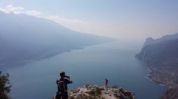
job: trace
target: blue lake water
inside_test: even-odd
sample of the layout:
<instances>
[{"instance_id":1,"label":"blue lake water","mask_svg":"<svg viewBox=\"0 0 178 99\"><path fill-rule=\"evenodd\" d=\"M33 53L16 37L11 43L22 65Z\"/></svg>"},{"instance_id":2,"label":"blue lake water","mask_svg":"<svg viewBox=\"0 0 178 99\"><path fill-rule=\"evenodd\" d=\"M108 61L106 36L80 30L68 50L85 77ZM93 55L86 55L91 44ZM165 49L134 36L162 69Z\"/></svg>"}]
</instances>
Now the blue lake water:
<instances>
[{"instance_id":1,"label":"blue lake water","mask_svg":"<svg viewBox=\"0 0 178 99\"><path fill-rule=\"evenodd\" d=\"M114 41L113 43L108 43L97 45L89 46L82 49L78 49L68 52L56 55L56 56L45 59L28 64L24 66L21 66L9 69L7 71L10 75L10 79L12 87L11 95L12 99L51 99L53 95L55 95L57 89L55 83L60 71L65 71L69 75L70 75L74 83L69 86L69 89L77 88L86 84L103 85L104 83L104 79L107 78L110 86L115 86L122 87L131 91L135 93L137 99L158 99L162 95L165 90L164 87L158 85L146 78L148 72L148 68L142 64L135 58L135 54L139 52L139 48L132 46L123 45Z\"/></svg>"}]
</instances>

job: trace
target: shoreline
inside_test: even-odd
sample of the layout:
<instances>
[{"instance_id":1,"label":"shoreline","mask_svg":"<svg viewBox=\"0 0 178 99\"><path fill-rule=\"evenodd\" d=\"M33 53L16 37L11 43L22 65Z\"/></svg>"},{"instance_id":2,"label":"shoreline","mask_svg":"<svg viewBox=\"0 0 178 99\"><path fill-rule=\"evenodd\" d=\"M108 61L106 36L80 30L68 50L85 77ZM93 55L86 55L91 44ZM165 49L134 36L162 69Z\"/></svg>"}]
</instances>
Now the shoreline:
<instances>
[{"instance_id":1,"label":"shoreline","mask_svg":"<svg viewBox=\"0 0 178 99\"><path fill-rule=\"evenodd\" d=\"M164 82L159 81L155 79L154 78L153 72L157 72L155 71L149 66L148 67L148 72L146 78L152 82L156 83L157 85L162 86L167 88L169 87L165 84L164 83Z\"/></svg>"},{"instance_id":2,"label":"shoreline","mask_svg":"<svg viewBox=\"0 0 178 99\"><path fill-rule=\"evenodd\" d=\"M147 69L147 73L145 77L145 79L147 79L152 82L160 86L168 87L162 82L158 81L157 81L154 79L153 79L152 75L153 77L152 73L155 71L149 66L146 66L149 67Z\"/></svg>"},{"instance_id":3,"label":"shoreline","mask_svg":"<svg viewBox=\"0 0 178 99\"><path fill-rule=\"evenodd\" d=\"M149 81L154 83L158 85L163 87L167 87L165 84L158 82L149 77L149 75L148 73L145 77L145 79L149 80Z\"/></svg>"}]
</instances>

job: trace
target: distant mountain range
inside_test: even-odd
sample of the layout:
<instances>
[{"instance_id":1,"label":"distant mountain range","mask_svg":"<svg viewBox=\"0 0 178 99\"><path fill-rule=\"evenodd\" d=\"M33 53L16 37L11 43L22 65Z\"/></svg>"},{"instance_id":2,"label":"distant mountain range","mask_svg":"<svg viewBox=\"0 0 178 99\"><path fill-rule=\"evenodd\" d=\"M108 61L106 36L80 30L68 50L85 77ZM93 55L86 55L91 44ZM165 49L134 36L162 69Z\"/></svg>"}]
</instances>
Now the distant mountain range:
<instances>
[{"instance_id":1,"label":"distant mountain range","mask_svg":"<svg viewBox=\"0 0 178 99\"><path fill-rule=\"evenodd\" d=\"M178 99L178 33L175 33L177 34L163 36L162 38L156 39L148 38L145 43L140 53L137 54L136 57L148 66L150 67L151 71L149 77L154 81L165 85L169 88L168 89L166 93L163 97L162 99ZM175 98L172 98L173 97Z\"/></svg>"},{"instance_id":2,"label":"distant mountain range","mask_svg":"<svg viewBox=\"0 0 178 99\"><path fill-rule=\"evenodd\" d=\"M48 20L43 19L30 16L23 15L7 14L0 12L0 68L3 68L7 66L14 66L43 58L44 58L68 51L72 49L81 48L88 45L97 44L109 40L105 38L87 34L76 32L68 29L60 25Z\"/></svg>"}]
</instances>

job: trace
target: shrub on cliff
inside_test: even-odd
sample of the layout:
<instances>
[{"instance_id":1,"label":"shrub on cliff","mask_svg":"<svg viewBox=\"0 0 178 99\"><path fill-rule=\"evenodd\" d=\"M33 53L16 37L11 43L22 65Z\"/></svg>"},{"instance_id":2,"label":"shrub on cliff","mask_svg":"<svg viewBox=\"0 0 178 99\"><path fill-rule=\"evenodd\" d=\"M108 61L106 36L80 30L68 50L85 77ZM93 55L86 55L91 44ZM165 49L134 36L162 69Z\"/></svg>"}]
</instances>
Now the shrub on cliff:
<instances>
[{"instance_id":1,"label":"shrub on cliff","mask_svg":"<svg viewBox=\"0 0 178 99\"><path fill-rule=\"evenodd\" d=\"M9 74L3 74L0 70L0 99L9 99L8 95L7 95L10 91L10 87L11 87L9 83Z\"/></svg>"}]
</instances>

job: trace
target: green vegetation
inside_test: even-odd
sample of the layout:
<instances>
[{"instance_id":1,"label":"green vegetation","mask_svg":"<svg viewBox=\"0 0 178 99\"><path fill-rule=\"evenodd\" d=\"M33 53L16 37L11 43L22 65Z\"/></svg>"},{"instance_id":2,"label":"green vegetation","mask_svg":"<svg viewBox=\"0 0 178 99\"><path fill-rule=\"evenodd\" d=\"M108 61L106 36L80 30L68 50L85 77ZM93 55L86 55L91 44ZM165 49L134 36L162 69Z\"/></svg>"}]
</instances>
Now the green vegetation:
<instances>
[{"instance_id":1,"label":"green vegetation","mask_svg":"<svg viewBox=\"0 0 178 99\"><path fill-rule=\"evenodd\" d=\"M7 74L3 74L0 70L0 99L9 99L8 94L10 91L11 85L10 87L9 80L9 74L5 73Z\"/></svg>"}]
</instances>

